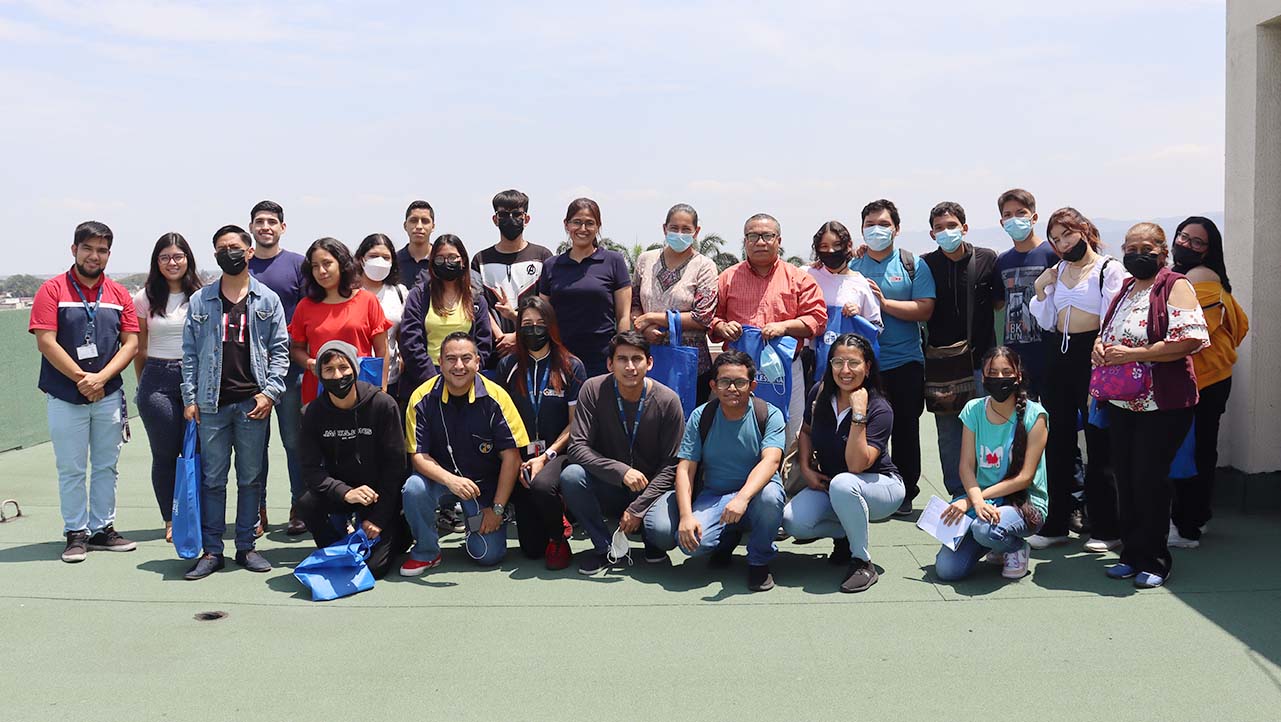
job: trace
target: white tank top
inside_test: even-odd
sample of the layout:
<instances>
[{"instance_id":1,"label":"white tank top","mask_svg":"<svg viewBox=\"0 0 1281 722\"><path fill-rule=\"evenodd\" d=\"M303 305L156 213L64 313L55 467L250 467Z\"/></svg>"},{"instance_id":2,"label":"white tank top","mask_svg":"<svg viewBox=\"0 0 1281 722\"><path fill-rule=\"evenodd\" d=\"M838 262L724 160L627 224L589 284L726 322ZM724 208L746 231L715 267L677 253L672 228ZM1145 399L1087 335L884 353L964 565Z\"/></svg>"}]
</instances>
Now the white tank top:
<instances>
[{"instance_id":1,"label":"white tank top","mask_svg":"<svg viewBox=\"0 0 1281 722\"><path fill-rule=\"evenodd\" d=\"M1058 310L1073 308L1101 317L1106 311L1111 298L1104 299L1100 289L1101 279L1107 267L1114 259L1105 256L1100 259L1085 277L1084 282L1079 281L1075 287L1068 287L1063 282L1063 267L1066 262L1060 262L1058 277L1055 284L1055 304Z\"/></svg>"}]
</instances>

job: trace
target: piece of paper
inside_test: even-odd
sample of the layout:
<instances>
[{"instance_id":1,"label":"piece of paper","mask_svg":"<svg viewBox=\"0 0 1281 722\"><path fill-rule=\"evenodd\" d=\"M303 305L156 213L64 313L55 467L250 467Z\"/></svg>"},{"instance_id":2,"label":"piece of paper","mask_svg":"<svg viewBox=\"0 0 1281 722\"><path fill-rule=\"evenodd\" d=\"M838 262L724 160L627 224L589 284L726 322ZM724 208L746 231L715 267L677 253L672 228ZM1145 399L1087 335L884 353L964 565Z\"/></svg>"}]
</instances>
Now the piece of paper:
<instances>
[{"instance_id":1,"label":"piece of paper","mask_svg":"<svg viewBox=\"0 0 1281 722\"><path fill-rule=\"evenodd\" d=\"M954 552L964 538L973 522L973 518L967 515L963 516L958 522L949 525L943 521L941 515L950 504L936 496L932 496L917 521L917 526L938 540Z\"/></svg>"}]
</instances>

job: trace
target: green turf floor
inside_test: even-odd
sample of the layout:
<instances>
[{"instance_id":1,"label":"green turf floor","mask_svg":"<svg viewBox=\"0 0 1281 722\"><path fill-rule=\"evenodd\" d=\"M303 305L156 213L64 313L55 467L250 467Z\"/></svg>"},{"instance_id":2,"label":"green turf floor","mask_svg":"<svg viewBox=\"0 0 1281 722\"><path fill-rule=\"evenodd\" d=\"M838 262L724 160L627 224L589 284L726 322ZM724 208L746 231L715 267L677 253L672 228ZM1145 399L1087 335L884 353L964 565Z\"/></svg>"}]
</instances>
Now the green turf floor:
<instances>
[{"instance_id":1,"label":"green turf floor","mask_svg":"<svg viewBox=\"0 0 1281 722\"><path fill-rule=\"evenodd\" d=\"M0 455L0 497L18 497L27 516L0 526L0 720L287 720L334 719L520 720L729 719L814 720L894 719L1281 720L1281 517L1226 504L1199 550L1175 550L1176 567L1168 588L1142 592L1102 575L1107 558L1082 553L1078 544L1033 554L1032 575L1011 584L987 567L965 582L944 585L931 576L935 546L909 521L875 523L871 539L881 582L862 595L838 594L839 572L823 561L831 542L783 546L773 570L779 587L763 595L746 592L743 550L729 571L710 571L702 561L646 566L592 579L523 560L515 546L501 568L481 571L468 563L457 536L445 537L445 565L415 580L388 578L368 593L329 603L310 603L288 569L310 551L310 542L287 539L277 526L259 546L277 569L263 576L234 567L197 583L180 580L187 563L165 545L149 482L149 453L137 423L122 456L117 528L142 544L132 554L93 553L78 566L59 562L61 524L49 444ZM283 458L276 456L269 494L274 524L285 521L287 502ZM930 457L923 486L938 493L937 462ZM204 610L229 613L220 621L195 621ZM933 448L932 423L923 423L925 447Z\"/></svg>"}]
</instances>

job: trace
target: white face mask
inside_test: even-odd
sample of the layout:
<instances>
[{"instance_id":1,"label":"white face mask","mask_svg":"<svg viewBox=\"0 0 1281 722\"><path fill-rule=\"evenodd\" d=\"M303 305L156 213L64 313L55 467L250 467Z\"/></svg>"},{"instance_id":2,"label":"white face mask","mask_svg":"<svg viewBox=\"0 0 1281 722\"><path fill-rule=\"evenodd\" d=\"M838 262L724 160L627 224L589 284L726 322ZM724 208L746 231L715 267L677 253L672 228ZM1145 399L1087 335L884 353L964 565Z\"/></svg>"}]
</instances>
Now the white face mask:
<instances>
[{"instance_id":1,"label":"white face mask","mask_svg":"<svg viewBox=\"0 0 1281 722\"><path fill-rule=\"evenodd\" d=\"M616 562L625 558L630 562L630 540L620 527L615 532L612 538L608 555L610 562Z\"/></svg>"},{"instance_id":2,"label":"white face mask","mask_svg":"<svg viewBox=\"0 0 1281 722\"><path fill-rule=\"evenodd\" d=\"M391 269L391 261L379 257L365 258L363 265L364 273L370 280L377 282L381 282L388 277Z\"/></svg>"}]
</instances>

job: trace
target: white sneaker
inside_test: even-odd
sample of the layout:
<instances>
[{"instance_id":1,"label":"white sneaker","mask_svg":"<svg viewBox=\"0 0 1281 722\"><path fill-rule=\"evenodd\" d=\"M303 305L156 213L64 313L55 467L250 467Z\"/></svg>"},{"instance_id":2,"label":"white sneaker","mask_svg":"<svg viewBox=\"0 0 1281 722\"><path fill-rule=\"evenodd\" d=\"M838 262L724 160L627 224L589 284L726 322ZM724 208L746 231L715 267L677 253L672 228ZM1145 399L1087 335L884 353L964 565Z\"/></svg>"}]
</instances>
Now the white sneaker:
<instances>
[{"instance_id":1,"label":"white sneaker","mask_svg":"<svg viewBox=\"0 0 1281 722\"><path fill-rule=\"evenodd\" d=\"M1096 539L1091 537L1084 542L1083 548L1086 552L1097 553L1103 553L1120 548L1123 545L1119 539L1111 540Z\"/></svg>"},{"instance_id":2,"label":"white sneaker","mask_svg":"<svg viewBox=\"0 0 1281 722\"><path fill-rule=\"evenodd\" d=\"M1027 537L1026 542L1033 548L1038 550L1069 543L1070 539L1067 535L1050 537L1037 534Z\"/></svg>"},{"instance_id":3,"label":"white sneaker","mask_svg":"<svg viewBox=\"0 0 1281 722\"><path fill-rule=\"evenodd\" d=\"M1003 554L1004 567L1002 571L1002 577L1009 579L1020 579L1027 574L1030 554L1030 549L1029 544L1025 543L1018 551Z\"/></svg>"},{"instance_id":4,"label":"white sneaker","mask_svg":"<svg viewBox=\"0 0 1281 722\"><path fill-rule=\"evenodd\" d=\"M1200 544L1199 540L1188 539L1183 537L1178 533L1177 529L1171 528L1167 540L1167 546L1174 548L1193 549L1198 548Z\"/></svg>"},{"instance_id":5,"label":"white sneaker","mask_svg":"<svg viewBox=\"0 0 1281 722\"><path fill-rule=\"evenodd\" d=\"M990 564L1004 564L1004 560L1005 554L997 551L991 551L983 558L983 562Z\"/></svg>"}]
</instances>

